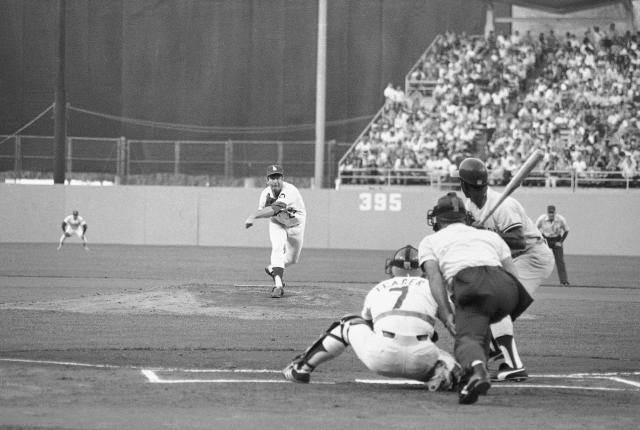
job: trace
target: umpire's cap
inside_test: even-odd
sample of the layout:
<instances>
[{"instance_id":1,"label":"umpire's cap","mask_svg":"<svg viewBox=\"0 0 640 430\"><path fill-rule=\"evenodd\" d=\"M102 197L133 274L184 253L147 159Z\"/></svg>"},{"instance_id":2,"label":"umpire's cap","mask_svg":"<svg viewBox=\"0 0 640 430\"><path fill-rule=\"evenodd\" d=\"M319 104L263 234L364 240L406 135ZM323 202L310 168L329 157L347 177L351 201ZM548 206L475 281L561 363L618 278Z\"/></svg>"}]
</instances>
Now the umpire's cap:
<instances>
[{"instance_id":1,"label":"umpire's cap","mask_svg":"<svg viewBox=\"0 0 640 430\"><path fill-rule=\"evenodd\" d=\"M442 224L449 224L457 222L463 222L469 226L472 222L470 213L466 209L464 202L455 192L449 192L438 200L437 205L432 209L427 212L427 221L429 225L433 227L434 231L438 231L442 226Z\"/></svg>"},{"instance_id":2,"label":"umpire's cap","mask_svg":"<svg viewBox=\"0 0 640 430\"><path fill-rule=\"evenodd\" d=\"M459 176L462 182L475 187L482 187L488 185L488 172L484 162L477 158L465 158L460 164L458 169L459 171Z\"/></svg>"},{"instance_id":3,"label":"umpire's cap","mask_svg":"<svg viewBox=\"0 0 640 430\"><path fill-rule=\"evenodd\" d=\"M267 172L266 176L269 177L269 176L279 174L284 176L284 171L281 165L271 165L267 168Z\"/></svg>"}]
</instances>

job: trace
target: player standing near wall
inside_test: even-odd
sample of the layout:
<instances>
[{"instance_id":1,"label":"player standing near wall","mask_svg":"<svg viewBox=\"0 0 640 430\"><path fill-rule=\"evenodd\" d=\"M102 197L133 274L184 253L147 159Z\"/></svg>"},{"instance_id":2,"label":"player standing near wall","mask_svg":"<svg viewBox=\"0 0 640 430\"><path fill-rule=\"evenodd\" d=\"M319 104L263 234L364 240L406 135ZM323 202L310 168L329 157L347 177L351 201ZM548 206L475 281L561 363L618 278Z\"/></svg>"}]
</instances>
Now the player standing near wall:
<instances>
[{"instance_id":1,"label":"player standing near wall","mask_svg":"<svg viewBox=\"0 0 640 430\"><path fill-rule=\"evenodd\" d=\"M554 256L559 278L561 285L568 286L569 284L565 261L564 259L563 244L569 233L568 225L565 218L561 215L557 213L554 205L547 206L547 213L540 215L536 222L536 226L541 232L545 238L549 247L552 251Z\"/></svg>"},{"instance_id":2,"label":"player standing near wall","mask_svg":"<svg viewBox=\"0 0 640 430\"><path fill-rule=\"evenodd\" d=\"M408 245L397 251L386 263L385 272L392 277L382 281L372 288L367 295L360 315L349 315L333 323L322 336L303 353L297 356L283 371L285 379L295 382L308 383L312 371L319 365L340 355L350 345L358 358L371 370L386 377L406 378L425 382L430 391L453 389L461 373L460 367L449 353L438 348L434 343L437 338L434 329L438 307L429 287L428 281L421 277L422 272L418 264L418 250L412 246Z\"/></svg>"},{"instance_id":3,"label":"player standing near wall","mask_svg":"<svg viewBox=\"0 0 640 430\"><path fill-rule=\"evenodd\" d=\"M282 167L278 165L270 165L267 170L267 186L262 192L259 199L258 210L247 218L245 222L245 228L250 228L257 218L270 218L269 227L269 234L272 248L270 260L270 264L265 268L266 273L273 279L274 284L270 297L279 298L284 295L284 270L287 266L298 263L302 248L306 219L306 209L301 195L297 188L292 184L284 181L284 172Z\"/></svg>"},{"instance_id":4,"label":"player standing near wall","mask_svg":"<svg viewBox=\"0 0 640 430\"><path fill-rule=\"evenodd\" d=\"M79 216L79 212L74 209L72 215L68 215L62 222L61 226L63 233L59 240L59 244L56 250L60 250L63 245L65 240L73 234L75 234L82 239L84 249L88 251L88 245L86 236L87 224L83 217Z\"/></svg>"},{"instance_id":5,"label":"player standing near wall","mask_svg":"<svg viewBox=\"0 0 640 430\"><path fill-rule=\"evenodd\" d=\"M482 225L474 226L495 231L506 242L510 249L519 280L532 298L539 285L553 272L554 258L536 226L528 216L520 203L512 197L508 197ZM467 198L465 202L466 206L476 221L482 221L502 195L488 186L488 172L484 163L478 158L467 158L462 161L459 167L459 174L462 191ZM528 375L518 353L515 341L512 320L507 316L502 320L491 325L491 332L495 341L491 361L499 365L493 379L498 381L507 380L521 381L527 379Z\"/></svg>"}]
</instances>

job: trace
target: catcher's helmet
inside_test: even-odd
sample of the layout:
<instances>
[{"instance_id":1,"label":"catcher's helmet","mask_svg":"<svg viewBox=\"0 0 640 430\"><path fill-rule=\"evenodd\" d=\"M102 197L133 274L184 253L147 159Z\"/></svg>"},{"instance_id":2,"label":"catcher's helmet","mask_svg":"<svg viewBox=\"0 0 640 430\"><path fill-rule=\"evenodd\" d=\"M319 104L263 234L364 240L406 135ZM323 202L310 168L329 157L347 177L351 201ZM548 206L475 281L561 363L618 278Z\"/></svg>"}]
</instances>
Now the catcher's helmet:
<instances>
[{"instance_id":1,"label":"catcher's helmet","mask_svg":"<svg viewBox=\"0 0 640 430\"><path fill-rule=\"evenodd\" d=\"M438 231L443 223L449 224L457 222L462 222L468 225L472 224L473 218L471 214L466 209L463 200L454 192L449 192L438 200L437 205L432 209L427 212L427 221L429 225L433 227L434 231Z\"/></svg>"},{"instance_id":2,"label":"catcher's helmet","mask_svg":"<svg viewBox=\"0 0 640 430\"><path fill-rule=\"evenodd\" d=\"M488 183L488 172L484 162L477 158L466 158L459 164L458 173L461 181L474 187L485 187Z\"/></svg>"},{"instance_id":3,"label":"catcher's helmet","mask_svg":"<svg viewBox=\"0 0 640 430\"><path fill-rule=\"evenodd\" d=\"M418 250L414 247L410 245L406 245L405 247L401 248L395 252L393 258L386 260L385 273L391 274L391 268L395 267L406 270L414 270L419 268Z\"/></svg>"}]
</instances>

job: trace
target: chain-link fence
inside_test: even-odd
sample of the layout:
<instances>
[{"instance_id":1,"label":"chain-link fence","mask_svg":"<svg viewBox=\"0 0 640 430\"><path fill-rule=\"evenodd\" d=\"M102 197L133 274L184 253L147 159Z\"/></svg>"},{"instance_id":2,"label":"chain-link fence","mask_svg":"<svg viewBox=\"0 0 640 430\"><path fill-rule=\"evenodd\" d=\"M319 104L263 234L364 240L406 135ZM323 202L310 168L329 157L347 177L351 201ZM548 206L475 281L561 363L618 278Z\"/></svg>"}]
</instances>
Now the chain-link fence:
<instances>
[{"instance_id":1,"label":"chain-link fence","mask_svg":"<svg viewBox=\"0 0 640 430\"><path fill-rule=\"evenodd\" d=\"M246 141L234 140L212 141L174 140L133 140L124 138L102 138L68 137L66 145L66 177L95 177L102 180L110 178L117 184L141 183L141 178L147 178L143 183L149 183L163 177L205 177L208 185L223 184L232 185L246 182L248 178L264 178L267 165L276 163L284 166L288 177L303 178L309 181L314 177L315 163L315 141ZM0 171L15 178L34 177L46 177L52 175L54 162L54 139L50 136L17 135L0 137L6 139L0 147ZM325 158L324 162L325 186L332 187L337 174L337 162L351 144L328 141L325 146Z\"/></svg>"}]
</instances>

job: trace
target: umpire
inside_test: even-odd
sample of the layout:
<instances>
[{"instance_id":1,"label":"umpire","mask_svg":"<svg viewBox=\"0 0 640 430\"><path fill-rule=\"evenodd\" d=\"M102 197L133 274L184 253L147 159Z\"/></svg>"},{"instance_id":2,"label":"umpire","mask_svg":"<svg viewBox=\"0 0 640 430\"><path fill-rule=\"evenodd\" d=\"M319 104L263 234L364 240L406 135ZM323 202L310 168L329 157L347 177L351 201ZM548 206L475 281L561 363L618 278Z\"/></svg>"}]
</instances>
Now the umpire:
<instances>
[{"instance_id":1,"label":"umpire","mask_svg":"<svg viewBox=\"0 0 640 430\"><path fill-rule=\"evenodd\" d=\"M569 285L563 250L563 243L569 233L569 229L565 218L561 215L556 213L556 207L553 205L548 205L546 214L542 214L537 220L536 225L546 240L553 253L561 285Z\"/></svg>"}]
</instances>

